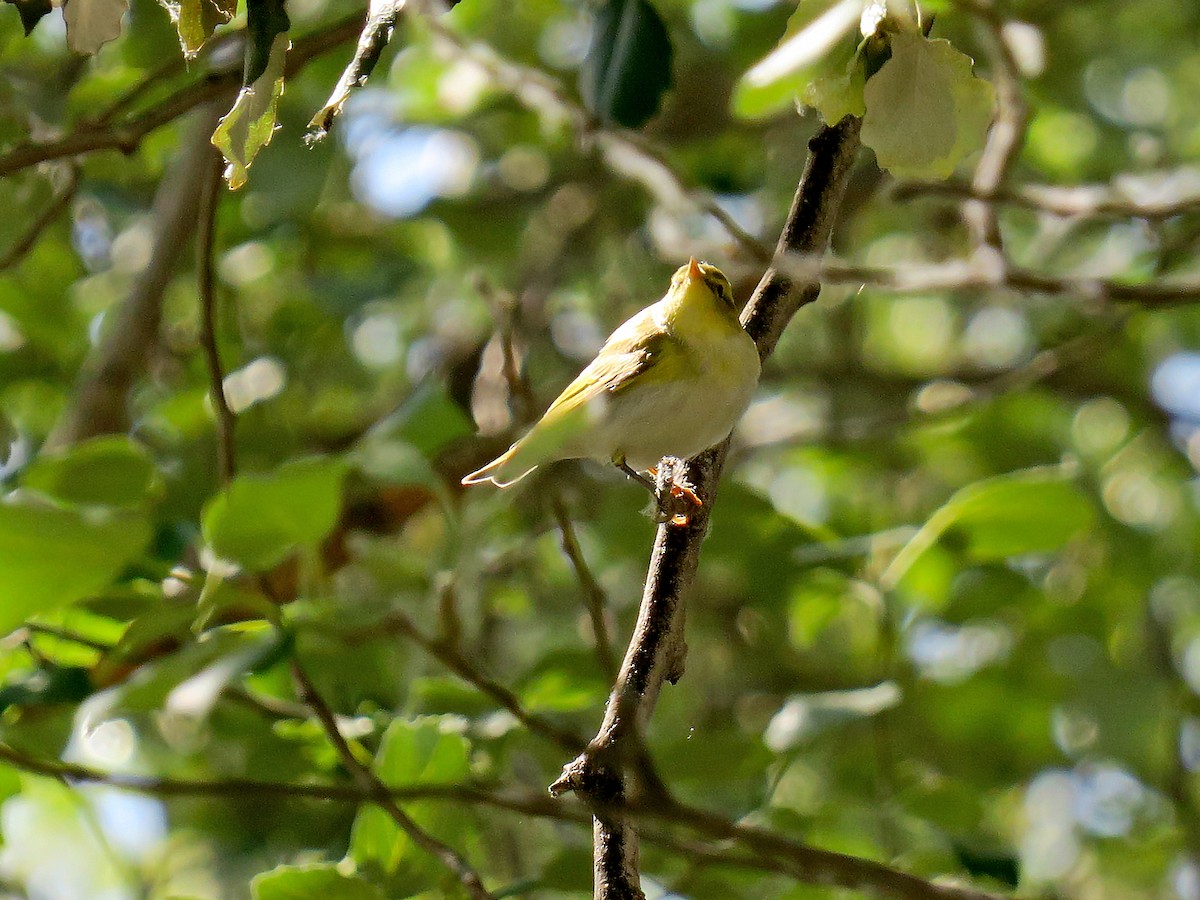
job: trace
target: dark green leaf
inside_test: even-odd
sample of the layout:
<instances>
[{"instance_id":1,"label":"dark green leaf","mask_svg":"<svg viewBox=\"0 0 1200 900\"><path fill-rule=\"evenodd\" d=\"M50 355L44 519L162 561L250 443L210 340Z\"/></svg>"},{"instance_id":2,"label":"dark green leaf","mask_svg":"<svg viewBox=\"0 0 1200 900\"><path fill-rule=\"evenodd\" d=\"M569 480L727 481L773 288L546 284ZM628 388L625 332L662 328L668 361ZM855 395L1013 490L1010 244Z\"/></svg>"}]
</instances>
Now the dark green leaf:
<instances>
[{"instance_id":1,"label":"dark green leaf","mask_svg":"<svg viewBox=\"0 0 1200 900\"><path fill-rule=\"evenodd\" d=\"M593 41L580 72L580 92L588 109L604 122L638 129L659 110L663 95L672 83L672 46L666 26L659 14L647 0L609 0L596 15Z\"/></svg>"},{"instance_id":2,"label":"dark green leaf","mask_svg":"<svg viewBox=\"0 0 1200 900\"><path fill-rule=\"evenodd\" d=\"M39 21L52 10L52 3L48 0L7 0L16 7L21 19L25 35L29 36Z\"/></svg>"}]
</instances>

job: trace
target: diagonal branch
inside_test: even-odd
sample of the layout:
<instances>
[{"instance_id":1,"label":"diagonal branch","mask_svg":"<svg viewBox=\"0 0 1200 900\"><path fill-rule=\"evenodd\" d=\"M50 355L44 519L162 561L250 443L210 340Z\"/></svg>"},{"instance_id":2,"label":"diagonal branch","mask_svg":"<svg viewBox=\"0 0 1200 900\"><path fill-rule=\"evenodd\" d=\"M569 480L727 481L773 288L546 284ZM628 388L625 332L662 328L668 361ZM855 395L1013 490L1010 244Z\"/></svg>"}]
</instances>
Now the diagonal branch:
<instances>
[{"instance_id":1,"label":"diagonal branch","mask_svg":"<svg viewBox=\"0 0 1200 900\"><path fill-rule=\"evenodd\" d=\"M339 729L335 714L318 692L299 662L293 658L292 671L298 686L301 699L312 709L337 752L343 764L366 795L390 816L399 828L419 847L437 859L457 877L467 894L475 900L494 900L493 895L485 889L478 874L458 852L427 832L402 810L384 783L368 768L359 761Z\"/></svg>"},{"instance_id":2,"label":"diagonal branch","mask_svg":"<svg viewBox=\"0 0 1200 900\"><path fill-rule=\"evenodd\" d=\"M204 352L210 383L211 400L216 415L218 438L218 468L222 480L226 485L233 479L235 472L235 416L228 403L224 387L224 376L217 338L214 263L216 218L222 189L223 157L215 148L209 151L209 170L203 174L199 213L200 225L197 235L197 283L201 316L199 339Z\"/></svg>"},{"instance_id":3,"label":"diagonal branch","mask_svg":"<svg viewBox=\"0 0 1200 900\"><path fill-rule=\"evenodd\" d=\"M211 151L208 139L233 92L232 86L208 99L184 141L183 149L171 170L162 178L155 198L153 213L155 238L148 263L136 279L125 302L110 315L114 321L91 358L85 363L69 406L48 440L50 446L65 446L99 435L127 430L127 395L144 368L156 341L162 314L162 301L183 250L196 226L199 204L198 185L203 183Z\"/></svg>"},{"instance_id":4,"label":"diagonal branch","mask_svg":"<svg viewBox=\"0 0 1200 900\"><path fill-rule=\"evenodd\" d=\"M729 440L690 462L687 476L705 503L684 527L659 525L637 622L599 731L586 750L566 767L551 789L552 793L577 792L595 808L594 835L595 896L604 900L641 897L637 834L632 820L612 808L622 806L632 787L626 773L629 763L644 757L639 736L650 717L663 681L676 682L682 675L686 649L682 631L683 595L694 579ZM810 155L777 246L777 256L789 253L818 254L825 250L859 144L860 120L849 116L836 126L822 128L810 142ZM798 284L774 265L766 271L741 318L764 360L771 354L787 324L799 307L816 299L820 286L815 282Z\"/></svg>"},{"instance_id":5,"label":"diagonal branch","mask_svg":"<svg viewBox=\"0 0 1200 900\"><path fill-rule=\"evenodd\" d=\"M126 154L134 153L148 134L216 98L224 98L226 112L230 100L241 84L242 72L239 68L209 72L136 115L121 121L110 121L103 116L95 121L82 123L67 133L48 141L29 141L16 145L0 155L0 176L8 175L43 162L105 150L118 150ZM351 39L358 33L361 17L357 15L334 22L327 27L294 42L285 63L285 77L291 77L315 59Z\"/></svg>"}]
</instances>

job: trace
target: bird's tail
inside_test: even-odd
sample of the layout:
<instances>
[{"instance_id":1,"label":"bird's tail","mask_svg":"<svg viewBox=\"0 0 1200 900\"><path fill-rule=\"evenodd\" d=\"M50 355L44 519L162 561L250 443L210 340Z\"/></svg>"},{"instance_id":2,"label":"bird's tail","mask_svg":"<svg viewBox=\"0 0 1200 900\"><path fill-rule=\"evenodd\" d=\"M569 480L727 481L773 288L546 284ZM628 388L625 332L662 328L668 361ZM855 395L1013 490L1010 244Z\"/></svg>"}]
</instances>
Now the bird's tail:
<instances>
[{"instance_id":1,"label":"bird's tail","mask_svg":"<svg viewBox=\"0 0 1200 900\"><path fill-rule=\"evenodd\" d=\"M518 482L537 468L537 462L531 461L526 454L522 453L525 441L518 441L503 454L486 465L464 477L460 483L468 485L490 482L500 488L506 488Z\"/></svg>"}]
</instances>

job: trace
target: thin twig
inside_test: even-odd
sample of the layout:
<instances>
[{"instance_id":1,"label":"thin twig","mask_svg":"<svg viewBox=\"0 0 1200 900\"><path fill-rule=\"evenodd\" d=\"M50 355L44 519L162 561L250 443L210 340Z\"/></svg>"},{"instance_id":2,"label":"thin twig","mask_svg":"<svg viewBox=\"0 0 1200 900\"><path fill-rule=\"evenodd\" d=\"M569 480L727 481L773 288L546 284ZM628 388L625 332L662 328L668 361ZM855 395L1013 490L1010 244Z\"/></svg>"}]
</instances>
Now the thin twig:
<instances>
[{"instance_id":1,"label":"thin twig","mask_svg":"<svg viewBox=\"0 0 1200 900\"><path fill-rule=\"evenodd\" d=\"M69 165L67 178L62 186L39 215L32 220L23 233L0 258L0 271L6 270L21 261L34 246L47 228L55 222L64 211L68 209L76 194L79 186L79 172L77 167Z\"/></svg>"},{"instance_id":2,"label":"thin twig","mask_svg":"<svg viewBox=\"0 0 1200 900\"><path fill-rule=\"evenodd\" d=\"M641 819L675 824L722 842L732 840L741 845L738 852L669 837L657 831L646 831L646 839L672 849L686 848L687 852L711 863L781 873L805 880L819 880L810 873L839 872L826 883L856 884L887 893L887 885L903 885L909 893L891 895L929 900L995 900L991 895L965 892L917 879L878 863L815 849L682 804L674 803L651 808L627 807L626 812ZM376 801L377 788L353 784L288 783L248 779L197 780L105 772L81 765L37 758L0 742L0 760L18 770L71 784L96 783L161 798L194 797L240 801L257 798L295 799L356 804ZM551 799L543 793L502 791L475 784L419 784L385 789L387 796L396 801L435 800L581 824L589 818L583 808Z\"/></svg>"},{"instance_id":3,"label":"thin twig","mask_svg":"<svg viewBox=\"0 0 1200 900\"><path fill-rule=\"evenodd\" d=\"M597 657L606 678L611 681L616 678L617 668L606 621L607 596L591 571L580 547L571 518L560 496L554 496L551 502L553 512L559 528L562 547L573 567L581 587L586 608L591 622Z\"/></svg>"},{"instance_id":4,"label":"thin twig","mask_svg":"<svg viewBox=\"0 0 1200 900\"><path fill-rule=\"evenodd\" d=\"M977 295L991 291L1074 299L1100 305L1129 303L1152 309L1167 308L1200 302L1200 281L1164 278L1132 283L1112 277L1050 275L1007 264L995 266L977 256L970 259L954 259L928 265L888 266L862 265L830 257L789 253L776 257L775 266L792 277L800 280L819 279L822 283L877 287L892 293L967 292Z\"/></svg>"},{"instance_id":5,"label":"thin twig","mask_svg":"<svg viewBox=\"0 0 1200 900\"><path fill-rule=\"evenodd\" d=\"M328 739L333 745L346 769L374 803L386 812L401 830L419 847L437 859L456 876L468 894L475 900L494 900L493 895L485 889L479 875L458 852L426 831L401 809L385 784L368 768L360 762L339 729L335 714L318 692L299 662L293 658L292 669L302 701L310 707L322 725Z\"/></svg>"},{"instance_id":6,"label":"thin twig","mask_svg":"<svg viewBox=\"0 0 1200 900\"><path fill-rule=\"evenodd\" d=\"M388 634L400 634L412 641L465 681L508 711L528 730L571 752L578 752L585 744L580 737L557 726L548 720L524 708L518 697L510 690L481 672L451 643L433 638L421 631L407 614L399 610L392 610L383 620L365 629L344 633L343 638L351 643Z\"/></svg>"},{"instance_id":7,"label":"thin twig","mask_svg":"<svg viewBox=\"0 0 1200 900\"><path fill-rule=\"evenodd\" d=\"M196 261L200 316L199 340L204 353L210 384L211 399L216 415L218 468L223 482L227 484L233 479L236 467L235 432L235 415L228 403L224 387L224 373L218 348L214 264L216 218L219 207L224 159L215 148L210 151L209 171L204 173L199 204Z\"/></svg>"},{"instance_id":8,"label":"thin twig","mask_svg":"<svg viewBox=\"0 0 1200 900\"><path fill-rule=\"evenodd\" d=\"M985 193L978 190L970 183L957 180L949 180L941 182L903 182L896 185L889 192L893 198L903 201L922 196L942 196L958 199L975 199L994 204L1004 204L1065 218L1088 219L1142 219L1154 222L1200 211L1200 197L1193 192L1184 195L1141 200L1128 196L1131 189L1117 184L1095 184L1072 186L1045 184L1028 184L1011 187L1000 187Z\"/></svg>"},{"instance_id":9,"label":"thin twig","mask_svg":"<svg viewBox=\"0 0 1200 900\"><path fill-rule=\"evenodd\" d=\"M1022 91L1020 68L1003 33L1004 23L989 0L973 0L969 7L983 29L991 46L991 56L993 63L993 80L996 90L996 113L972 179L972 190L982 198L965 202L963 211L977 248L989 248L998 255L1003 251L997 209L989 198L1003 185L1021 150L1026 136L1028 112Z\"/></svg>"},{"instance_id":10,"label":"thin twig","mask_svg":"<svg viewBox=\"0 0 1200 900\"><path fill-rule=\"evenodd\" d=\"M240 69L208 73L131 118L118 122L85 122L60 137L47 141L30 141L16 145L0 156L0 176L8 175L43 162L105 150L115 149L127 154L134 153L147 135L212 99L232 96L240 86L242 74ZM288 54L285 65L285 77L293 76L315 59L356 36L361 25L361 15L355 15L338 21L314 33L297 40Z\"/></svg>"},{"instance_id":11,"label":"thin twig","mask_svg":"<svg viewBox=\"0 0 1200 900\"><path fill-rule=\"evenodd\" d=\"M661 203L667 206L678 206L682 201L712 217L751 258L766 263L771 257L770 247L747 231L708 192L690 187L682 176L668 163L665 153L645 137L629 130L604 125L583 107L574 101L557 81L542 71L507 59L489 46L476 42L471 44L442 22L426 17L427 26L462 55L479 65L526 107L536 112L548 109L568 120L580 136L596 141L604 152L604 161L616 175L636 180ZM621 164L621 155L637 161L637 170Z\"/></svg>"},{"instance_id":12,"label":"thin twig","mask_svg":"<svg viewBox=\"0 0 1200 900\"><path fill-rule=\"evenodd\" d=\"M121 433L128 427L127 397L155 347L162 315L162 302L180 256L196 225L200 188L206 176L211 152L209 138L235 87L231 85L215 96L210 97L187 133L175 163L160 182L154 201L153 215L155 236L148 263L136 278L124 303L110 314L113 321L102 341L82 367L70 404L47 441L51 447L68 445L100 434Z\"/></svg>"}]
</instances>

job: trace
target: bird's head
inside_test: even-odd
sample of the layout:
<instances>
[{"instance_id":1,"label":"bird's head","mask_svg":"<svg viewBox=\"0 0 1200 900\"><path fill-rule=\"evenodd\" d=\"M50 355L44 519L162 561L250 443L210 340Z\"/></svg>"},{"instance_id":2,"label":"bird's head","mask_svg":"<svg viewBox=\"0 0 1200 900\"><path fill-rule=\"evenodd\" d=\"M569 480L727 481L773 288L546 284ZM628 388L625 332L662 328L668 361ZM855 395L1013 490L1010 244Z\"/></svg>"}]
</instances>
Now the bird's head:
<instances>
[{"instance_id":1,"label":"bird's head","mask_svg":"<svg viewBox=\"0 0 1200 900\"><path fill-rule=\"evenodd\" d=\"M687 264L680 267L673 276L672 283L673 290L681 292L683 296L690 297L695 294L700 296L709 295L716 298L720 305L736 314L736 307L730 282L720 269L708 263L699 261L693 256Z\"/></svg>"}]
</instances>

